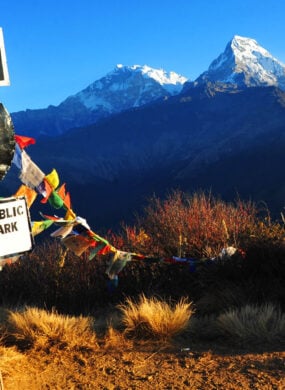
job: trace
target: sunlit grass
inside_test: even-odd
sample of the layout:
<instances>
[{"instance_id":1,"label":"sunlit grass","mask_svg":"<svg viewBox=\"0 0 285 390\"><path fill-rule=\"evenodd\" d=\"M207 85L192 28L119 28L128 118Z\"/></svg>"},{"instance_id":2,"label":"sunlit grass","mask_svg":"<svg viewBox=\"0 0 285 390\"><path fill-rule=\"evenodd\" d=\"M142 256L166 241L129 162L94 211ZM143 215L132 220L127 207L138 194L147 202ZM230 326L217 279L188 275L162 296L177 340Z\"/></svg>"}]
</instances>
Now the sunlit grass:
<instances>
[{"instance_id":1,"label":"sunlit grass","mask_svg":"<svg viewBox=\"0 0 285 390\"><path fill-rule=\"evenodd\" d=\"M141 295L138 303L134 302L131 298L127 298L125 303L119 306L122 313L122 320L125 327L125 332L135 337L142 338L155 338L163 340L170 340L176 335L184 331L187 327L190 319L194 311L193 308L192 303L183 298L176 304L172 305L165 301L159 300L156 298L148 298L143 295Z\"/></svg>"},{"instance_id":2,"label":"sunlit grass","mask_svg":"<svg viewBox=\"0 0 285 390\"><path fill-rule=\"evenodd\" d=\"M53 311L49 312L36 308L27 308L22 311L10 311L7 320L7 327L10 337L16 345L22 348L38 347L51 346L56 344L71 348L78 346L83 347L93 348L97 346L96 334L92 329L93 323L91 318L79 316L80 317L61 315Z\"/></svg>"}]
</instances>

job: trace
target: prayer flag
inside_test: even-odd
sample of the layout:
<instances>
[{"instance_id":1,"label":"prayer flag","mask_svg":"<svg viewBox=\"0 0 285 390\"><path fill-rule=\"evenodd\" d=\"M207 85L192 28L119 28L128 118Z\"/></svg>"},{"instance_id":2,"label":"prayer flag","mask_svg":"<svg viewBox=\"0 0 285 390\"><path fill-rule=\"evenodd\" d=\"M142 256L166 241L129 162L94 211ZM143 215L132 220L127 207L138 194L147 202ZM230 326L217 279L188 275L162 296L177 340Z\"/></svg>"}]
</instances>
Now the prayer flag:
<instances>
[{"instance_id":1,"label":"prayer flag","mask_svg":"<svg viewBox=\"0 0 285 390\"><path fill-rule=\"evenodd\" d=\"M55 221L49 220L46 220L42 221L38 221L32 222L32 235L35 236L39 234L51 226L54 222Z\"/></svg>"},{"instance_id":2,"label":"prayer flag","mask_svg":"<svg viewBox=\"0 0 285 390\"><path fill-rule=\"evenodd\" d=\"M22 170L22 152L20 147L16 142L15 149L15 150L12 162L13 163L17 166L18 169Z\"/></svg>"},{"instance_id":3,"label":"prayer flag","mask_svg":"<svg viewBox=\"0 0 285 390\"><path fill-rule=\"evenodd\" d=\"M37 196L37 195L36 191L22 184L17 191L14 196L16 197L25 196L28 208L32 205Z\"/></svg>"},{"instance_id":4,"label":"prayer flag","mask_svg":"<svg viewBox=\"0 0 285 390\"><path fill-rule=\"evenodd\" d=\"M60 197L56 191L52 191L48 199L48 201L52 207L58 209L63 207L64 203L63 199Z\"/></svg>"},{"instance_id":5,"label":"prayer flag","mask_svg":"<svg viewBox=\"0 0 285 390\"><path fill-rule=\"evenodd\" d=\"M57 188L59 184L59 177L57 172L54 168L49 174L45 176L45 178L52 188L53 190Z\"/></svg>"},{"instance_id":6,"label":"prayer flag","mask_svg":"<svg viewBox=\"0 0 285 390\"><path fill-rule=\"evenodd\" d=\"M20 178L23 184L27 185L28 187L35 188L42 182L45 176L45 175L36 164L35 164L24 150L23 149L21 154L22 160L22 170L20 176Z\"/></svg>"},{"instance_id":7,"label":"prayer flag","mask_svg":"<svg viewBox=\"0 0 285 390\"><path fill-rule=\"evenodd\" d=\"M35 143L36 142L34 138L23 136L18 135L14 135L15 140L18 145L19 145L21 149L23 149L28 146Z\"/></svg>"},{"instance_id":8,"label":"prayer flag","mask_svg":"<svg viewBox=\"0 0 285 390\"><path fill-rule=\"evenodd\" d=\"M52 188L48 181L44 178L42 183L37 187L38 189L41 193L44 198L41 201L41 203L46 203L48 200L52 192Z\"/></svg>"},{"instance_id":9,"label":"prayer flag","mask_svg":"<svg viewBox=\"0 0 285 390\"><path fill-rule=\"evenodd\" d=\"M81 256L90 246L92 242L90 239L86 239L86 238L80 235L73 235L65 237L62 241L62 243L70 250L78 256Z\"/></svg>"}]
</instances>

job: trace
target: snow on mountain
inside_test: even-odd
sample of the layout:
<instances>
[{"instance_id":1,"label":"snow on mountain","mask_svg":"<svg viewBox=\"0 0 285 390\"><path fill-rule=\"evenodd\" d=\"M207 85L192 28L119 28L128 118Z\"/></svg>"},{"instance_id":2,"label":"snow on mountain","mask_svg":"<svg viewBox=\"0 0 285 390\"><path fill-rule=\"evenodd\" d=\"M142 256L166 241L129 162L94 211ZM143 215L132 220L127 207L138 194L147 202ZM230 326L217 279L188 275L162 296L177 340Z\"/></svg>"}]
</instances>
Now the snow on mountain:
<instances>
[{"instance_id":1,"label":"snow on mountain","mask_svg":"<svg viewBox=\"0 0 285 390\"><path fill-rule=\"evenodd\" d=\"M118 112L128 108L140 106L165 96L178 94L182 89L184 84L188 79L174 72L167 72L162 69L155 69L146 65L142 66L138 65L129 66L125 66L118 64L114 70L110 72L104 77L96 81L75 95L68 98L67 100L73 99L77 99L86 107L92 110L96 110L100 109L112 113Z\"/></svg>"},{"instance_id":2,"label":"snow on mountain","mask_svg":"<svg viewBox=\"0 0 285 390\"><path fill-rule=\"evenodd\" d=\"M285 65L273 56L253 39L235 35L233 39L228 43L223 53L211 63L207 71L201 74L196 81L197 83L210 81L213 82L235 83L240 86L278 86L280 89L285 90Z\"/></svg>"}]
</instances>

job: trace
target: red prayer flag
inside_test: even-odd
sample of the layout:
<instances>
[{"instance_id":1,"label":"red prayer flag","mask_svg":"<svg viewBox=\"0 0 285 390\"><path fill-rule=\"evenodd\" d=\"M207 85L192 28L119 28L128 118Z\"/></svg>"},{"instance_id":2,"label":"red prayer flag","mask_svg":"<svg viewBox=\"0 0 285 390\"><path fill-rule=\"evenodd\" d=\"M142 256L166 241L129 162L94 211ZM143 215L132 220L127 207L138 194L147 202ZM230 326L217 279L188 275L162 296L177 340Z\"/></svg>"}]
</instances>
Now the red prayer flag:
<instances>
[{"instance_id":1,"label":"red prayer flag","mask_svg":"<svg viewBox=\"0 0 285 390\"><path fill-rule=\"evenodd\" d=\"M18 135L14 135L14 138L17 143L20 147L22 149L23 149L28 146L36 143L36 140L34 138L30 137L22 136Z\"/></svg>"}]
</instances>

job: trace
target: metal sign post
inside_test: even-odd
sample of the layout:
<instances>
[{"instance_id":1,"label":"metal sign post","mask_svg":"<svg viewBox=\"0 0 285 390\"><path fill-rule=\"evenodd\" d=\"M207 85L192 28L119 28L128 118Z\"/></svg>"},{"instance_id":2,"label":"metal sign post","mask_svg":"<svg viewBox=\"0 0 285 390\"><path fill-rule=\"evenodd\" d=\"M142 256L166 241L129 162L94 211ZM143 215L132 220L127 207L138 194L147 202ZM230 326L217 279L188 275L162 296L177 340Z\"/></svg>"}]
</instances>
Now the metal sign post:
<instances>
[{"instance_id":1,"label":"metal sign post","mask_svg":"<svg viewBox=\"0 0 285 390\"><path fill-rule=\"evenodd\" d=\"M10 85L10 83L8 71L6 56L5 48L4 44L4 40L2 28L0 26L0 86L6 86Z\"/></svg>"},{"instance_id":2,"label":"metal sign post","mask_svg":"<svg viewBox=\"0 0 285 390\"><path fill-rule=\"evenodd\" d=\"M10 168L11 164L14 154L15 147L14 132L14 128L11 117L8 112L5 108L1 102L0 105L0 181L3 179ZM3 32L0 26L0 86L10 85L6 57L4 42Z\"/></svg>"}]
</instances>

